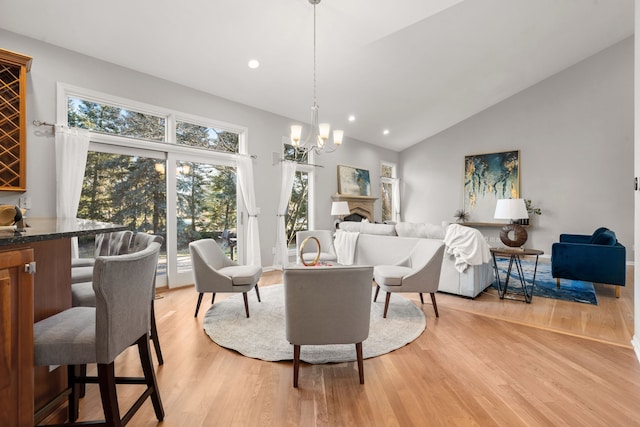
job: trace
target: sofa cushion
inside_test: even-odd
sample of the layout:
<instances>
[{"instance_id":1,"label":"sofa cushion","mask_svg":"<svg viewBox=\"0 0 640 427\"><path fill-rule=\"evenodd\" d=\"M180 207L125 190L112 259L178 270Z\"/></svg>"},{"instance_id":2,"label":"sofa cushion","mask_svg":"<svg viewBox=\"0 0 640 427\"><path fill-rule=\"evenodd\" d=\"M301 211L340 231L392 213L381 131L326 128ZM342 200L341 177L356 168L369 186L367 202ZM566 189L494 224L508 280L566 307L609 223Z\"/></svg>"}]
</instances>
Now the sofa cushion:
<instances>
[{"instance_id":1,"label":"sofa cushion","mask_svg":"<svg viewBox=\"0 0 640 427\"><path fill-rule=\"evenodd\" d=\"M616 236L614 232L610 230L604 230L593 236L590 243L600 245L607 245L611 246L616 244L617 240Z\"/></svg>"},{"instance_id":2,"label":"sofa cushion","mask_svg":"<svg viewBox=\"0 0 640 427\"><path fill-rule=\"evenodd\" d=\"M360 232L363 224L362 222L350 221L344 221L339 223L339 229L344 231L351 232Z\"/></svg>"},{"instance_id":3,"label":"sofa cushion","mask_svg":"<svg viewBox=\"0 0 640 427\"><path fill-rule=\"evenodd\" d=\"M395 225L395 229L398 236L403 237L429 238L434 239L444 239L446 230L446 228L438 225L425 223L400 222Z\"/></svg>"},{"instance_id":4,"label":"sofa cushion","mask_svg":"<svg viewBox=\"0 0 640 427\"><path fill-rule=\"evenodd\" d=\"M360 232L366 234L382 235L391 236L396 236L395 225L389 224L362 223Z\"/></svg>"},{"instance_id":5,"label":"sofa cushion","mask_svg":"<svg viewBox=\"0 0 640 427\"><path fill-rule=\"evenodd\" d=\"M374 266L374 279L378 285L393 286L399 286L402 284L402 280L404 276L409 275L412 271L410 267L400 266L383 265L379 266Z\"/></svg>"}]
</instances>

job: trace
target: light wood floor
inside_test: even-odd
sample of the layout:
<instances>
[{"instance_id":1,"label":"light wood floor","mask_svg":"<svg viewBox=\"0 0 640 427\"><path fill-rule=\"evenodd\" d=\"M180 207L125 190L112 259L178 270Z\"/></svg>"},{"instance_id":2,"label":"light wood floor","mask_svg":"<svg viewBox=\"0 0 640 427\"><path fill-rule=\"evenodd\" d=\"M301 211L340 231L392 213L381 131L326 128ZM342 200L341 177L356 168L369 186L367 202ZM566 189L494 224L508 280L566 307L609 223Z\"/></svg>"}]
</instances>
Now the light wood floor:
<instances>
[{"instance_id":1,"label":"light wood floor","mask_svg":"<svg viewBox=\"0 0 640 427\"><path fill-rule=\"evenodd\" d=\"M599 306L593 306L534 297L532 304L502 300L490 292L472 300L444 294L437 294L440 316L436 319L430 302L422 306L427 318L427 329L416 341L387 355L365 360L365 385L359 385L356 364L301 365L299 390L292 387L292 367L290 362L267 362L251 359L217 346L202 330L202 319L208 307L204 304L197 319L193 315L197 296L192 286L161 293L155 304L165 363L156 370L166 415L164 422L157 422L150 402L146 402L129 425L144 426L416 426L640 426L640 365L630 345L633 321L633 273L620 299L615 299L613 289L598 286ZM89 385L79 411L83 419L102 419L97 386ZM130 349L115 362L118 375L139 374L137 351ZM137 386L119 386L121 412L125 411L138 390ZM275 272L263 275L262 286L281 282L281 273ZM419 305L417 295L405 295ZM249 304L258 304L253 294Z\"/></svg>"}]
</instances>

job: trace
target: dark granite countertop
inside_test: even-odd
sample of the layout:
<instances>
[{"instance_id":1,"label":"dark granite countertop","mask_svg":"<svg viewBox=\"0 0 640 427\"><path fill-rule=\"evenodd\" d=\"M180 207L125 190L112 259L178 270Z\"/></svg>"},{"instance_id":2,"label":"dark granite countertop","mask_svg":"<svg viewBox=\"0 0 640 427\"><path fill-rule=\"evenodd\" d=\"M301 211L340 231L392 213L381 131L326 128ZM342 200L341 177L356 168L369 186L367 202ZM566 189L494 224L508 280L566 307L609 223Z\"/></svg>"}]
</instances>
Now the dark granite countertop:
<instances>
[{"instance_id":1,"label":"dark granite countertop","mask_svg":"<svg viewBox=\"0 0 640 427\"><path fill-rule=\"evenodd\" d=\"M25 218L24 222L26 226L23 231L14 231L4 229L0 230L0 246L56 239L109 232L127 230L127 226L96 221L81 219L51 218Z\"/></svg>"}]
</instances>

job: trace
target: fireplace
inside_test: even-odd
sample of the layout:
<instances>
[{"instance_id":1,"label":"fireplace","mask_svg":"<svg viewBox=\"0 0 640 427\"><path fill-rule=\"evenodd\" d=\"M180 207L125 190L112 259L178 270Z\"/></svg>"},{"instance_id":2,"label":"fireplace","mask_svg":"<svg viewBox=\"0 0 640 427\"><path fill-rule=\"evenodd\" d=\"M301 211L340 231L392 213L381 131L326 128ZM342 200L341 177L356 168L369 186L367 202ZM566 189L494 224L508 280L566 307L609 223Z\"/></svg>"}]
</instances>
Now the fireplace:
<instances>
[{"instance_id":1,"label":"fireplace","mask_svg":"<svg viewBox=\"0 0 640 427\"><path fill-rule=\"evenodd\" d=\"M374 221L374 203L377 199L376 197L366 196L360 196L341 194L335 194L331 196L333 201L345 201L348 203L350 211L350 215L356 214L363 218L364 218L373 223Z\"/></svg>"}]
</instances>

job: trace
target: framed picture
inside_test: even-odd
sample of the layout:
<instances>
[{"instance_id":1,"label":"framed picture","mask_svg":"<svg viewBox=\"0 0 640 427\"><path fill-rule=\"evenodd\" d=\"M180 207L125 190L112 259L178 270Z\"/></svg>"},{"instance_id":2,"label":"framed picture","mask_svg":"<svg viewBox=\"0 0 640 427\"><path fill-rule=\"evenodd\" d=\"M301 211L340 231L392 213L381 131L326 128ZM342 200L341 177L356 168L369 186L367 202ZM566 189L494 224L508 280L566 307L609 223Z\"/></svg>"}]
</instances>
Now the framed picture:
<instances>
[{"instance_id":1,"label":"framed picture","mask_svg":"<svg viewBox=\"0 0 640 427\"><path fill-rule=\"evenodd\" d=\"M520 198L520 154L518 150L496 153L465 156L464 165L464 177L463 206L472 221L486 221L493 220L497 199Z\"/></svg>"},{"instance_id":2,"label":"framed picture","mask_svg":"<svg viewBox=\"0 0 640 427\"><path fill-rule=\"evenodd\" d=\"M368 170L356 168L348 166L339 165L337 166L338 174L338 193L359 196L371 196L371 191L370 176Z\"/></svg>"}]
</instances>

